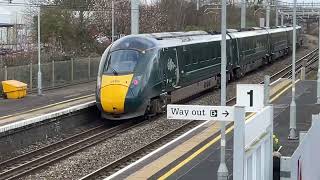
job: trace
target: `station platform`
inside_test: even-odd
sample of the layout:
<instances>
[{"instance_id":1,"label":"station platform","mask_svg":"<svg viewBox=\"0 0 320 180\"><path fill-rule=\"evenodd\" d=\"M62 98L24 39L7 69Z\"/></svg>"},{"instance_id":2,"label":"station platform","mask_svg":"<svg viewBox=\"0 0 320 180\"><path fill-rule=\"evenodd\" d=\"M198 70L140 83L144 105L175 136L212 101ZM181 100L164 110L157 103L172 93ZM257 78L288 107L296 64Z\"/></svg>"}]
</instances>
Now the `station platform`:
<instances>
[{"instance_id":1,"label":"station platform","mask_svg":"<svg viewBox=\"0 0 320 180\"><path fill-rule=\"evenodd\" d=\"M217 172L220 161L220 142L219 123L211 122L202 124L175 140L156 150L132 164L122 169L106 179L130 179L134 180L141 179L176 179L191 180L196 179L207 180L217 179ZM291 98L291 82L283 83L271 87L270 102L274 107L274 132L278 137L282 147L280 153L284 156L291 156L299 144L299 140L288 140L289 130L289 117ZM320 105L315 105L316 99L316 81L298 81L296 85L297 123L297 131L307 131L311 125L311 116L320 112ZM230 122L227 126L226 160L229 172L230 179L233 179L232 169L233 157L233 127Z\"/></svg>"},{"instance_id":2,"label":"station platform","mask_svg":"<svg viewBox=\"0 0 320 180\"><path fill-rule=\"evenodd\" d=\"M41 119L45 119L44 115L49 115L47 118L51 117L50 113L57 112L75 106L86 104L86 107L94 104L95 100L95 96L94 94L96 86L96 82L87 82L89 83L84 83L57 88L49 90L43 91L43 95L39 96L36 94L28 94L25 98L16 100L6 99L0 98L0 133L6 130L11 129L9 124L17 123L28 119L37 117L41 117ZM2 127L7 126L5 129ZM18 125L22 127L22 124Z\"/></svg>"}]
</instances>

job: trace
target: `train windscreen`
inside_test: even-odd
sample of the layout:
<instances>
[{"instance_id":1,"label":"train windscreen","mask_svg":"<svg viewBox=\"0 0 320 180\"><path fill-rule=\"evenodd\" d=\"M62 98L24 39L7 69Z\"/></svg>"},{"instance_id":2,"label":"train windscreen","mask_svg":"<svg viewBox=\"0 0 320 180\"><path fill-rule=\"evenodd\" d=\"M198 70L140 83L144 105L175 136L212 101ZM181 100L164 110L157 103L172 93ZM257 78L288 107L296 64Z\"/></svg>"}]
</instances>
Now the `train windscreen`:
<instances>
[{"instance_id":1,"label":"train windscreen","mask_svg":"<svg viewBox=\"0 0 320 180\"><path fill-rule=\"evenodd\" d=\"M110 54L109 54L108 58L104 72L104 74L115 74L113 75L124 74L133 73L136 66L138 62L140 57L140 53L139 51L131 50L117 50L119 51L115 51Z\"/></svg>"}]
</instances>

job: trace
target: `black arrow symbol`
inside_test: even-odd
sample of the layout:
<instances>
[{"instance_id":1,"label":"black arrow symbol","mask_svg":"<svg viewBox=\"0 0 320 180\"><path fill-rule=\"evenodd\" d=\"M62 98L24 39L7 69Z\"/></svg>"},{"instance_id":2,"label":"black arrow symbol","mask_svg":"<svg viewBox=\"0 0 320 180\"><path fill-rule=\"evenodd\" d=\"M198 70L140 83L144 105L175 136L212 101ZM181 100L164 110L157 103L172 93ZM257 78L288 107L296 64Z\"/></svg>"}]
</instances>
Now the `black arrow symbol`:
<instances>
[{"instance_id":1,"label":"black arrow symbol","mask_svg":"<svg viewBox=\"0 0 320 180\"><path fill-rule=\"evenodd\" d=\"M225 115L226 118L229 114L229 112L228 111L224 111L226 112L221 114Z\"/></svg>"}]
</instances>

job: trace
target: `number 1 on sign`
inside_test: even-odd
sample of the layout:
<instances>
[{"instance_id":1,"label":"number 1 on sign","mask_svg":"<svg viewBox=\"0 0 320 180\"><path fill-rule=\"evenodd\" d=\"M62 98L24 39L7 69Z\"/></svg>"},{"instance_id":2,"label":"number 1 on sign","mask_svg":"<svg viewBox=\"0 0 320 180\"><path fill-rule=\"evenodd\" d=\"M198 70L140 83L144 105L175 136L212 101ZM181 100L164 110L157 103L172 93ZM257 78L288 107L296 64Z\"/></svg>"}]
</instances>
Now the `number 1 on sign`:
<instances>
[{"instance_id":1,"label":"number 1 on sign","mask_svg":"<svg viewBox=\"0 0 320 180\"><path fill-rule=\"evenodd\" d=\"M248 95L250 95L250 107L253 107L253 90L249 90L251 91L247 92Z\"/></svg>"}]
</instances>

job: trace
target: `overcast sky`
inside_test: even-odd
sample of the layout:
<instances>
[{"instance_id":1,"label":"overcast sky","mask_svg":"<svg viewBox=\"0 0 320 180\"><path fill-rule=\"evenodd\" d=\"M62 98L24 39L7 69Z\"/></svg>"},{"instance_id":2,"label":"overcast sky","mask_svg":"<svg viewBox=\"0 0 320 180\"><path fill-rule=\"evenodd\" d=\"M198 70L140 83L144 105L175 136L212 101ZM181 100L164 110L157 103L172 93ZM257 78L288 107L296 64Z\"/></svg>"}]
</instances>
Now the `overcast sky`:
<instances>
[{"instance_id":1,"label":"overcast sky","mask_svg":"<svg viewBox=\"0 0 320 180\"><path fill-rule=\"evenodd\" d=\"M8 6L4 4L8 2L8 0L0 0L0 23L15 23L17 16L18 22L21 22L21 17L22 17L24 12L23 11L24 8L20 6L16 7L17 6ZM297 2L320 2L320 0L297 0ZM24 2L28 0L12 0L13 3L26 3ZM293 0L283 0L281 1L288 2L293 2Z\"/></svg>"}]
</instances>

